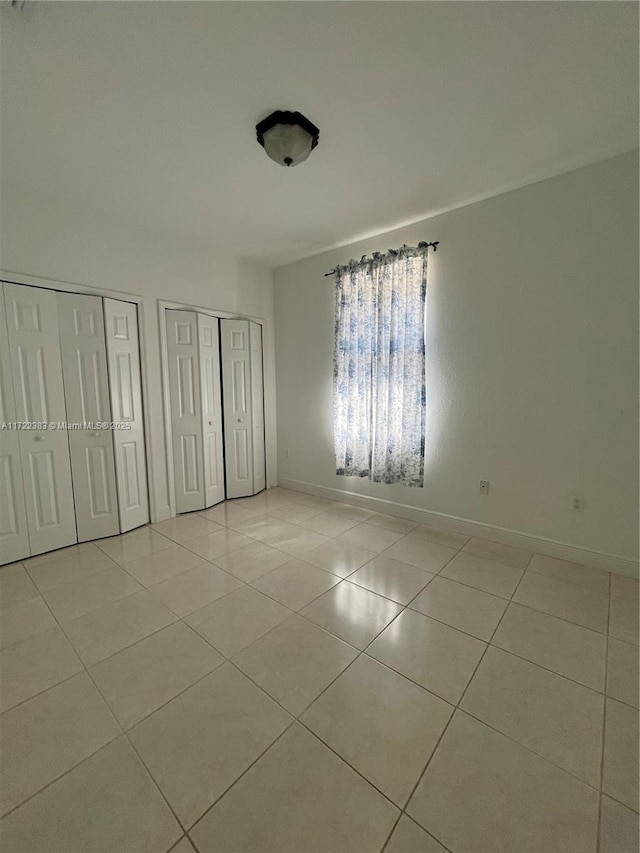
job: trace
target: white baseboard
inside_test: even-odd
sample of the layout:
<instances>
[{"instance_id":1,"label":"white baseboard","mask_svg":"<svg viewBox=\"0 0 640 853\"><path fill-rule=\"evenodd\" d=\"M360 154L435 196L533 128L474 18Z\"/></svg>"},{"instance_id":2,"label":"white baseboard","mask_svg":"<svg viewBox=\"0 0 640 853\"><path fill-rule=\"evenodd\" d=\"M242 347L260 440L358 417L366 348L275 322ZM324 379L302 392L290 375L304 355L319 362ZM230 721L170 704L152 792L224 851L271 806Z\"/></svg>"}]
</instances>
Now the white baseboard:
<instances>
[{"instance_id":1,"label":"white baseboard","mask_svg":"<svg viewBox=\"0 0 640 853\"><path fill-rule=\"evenodd\" d=\"M632 560L586 549L576 546L471 520L422 509L378 498L365 496L344 490L340 490L291 479L279 478L279 486L333 500L351 503L359 507L427 524L440 529L484 538L530 551L635 578L639 576L638 563Z\"/></svg>"}]
</instances>

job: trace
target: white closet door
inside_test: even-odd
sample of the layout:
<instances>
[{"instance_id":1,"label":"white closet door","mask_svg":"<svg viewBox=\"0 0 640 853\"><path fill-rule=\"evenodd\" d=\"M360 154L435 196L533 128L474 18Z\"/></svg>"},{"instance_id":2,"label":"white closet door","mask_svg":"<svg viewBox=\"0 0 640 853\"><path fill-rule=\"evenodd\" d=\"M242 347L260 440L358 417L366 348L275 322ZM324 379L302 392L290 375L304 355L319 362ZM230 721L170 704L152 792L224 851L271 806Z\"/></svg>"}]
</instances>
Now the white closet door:
<instances>
[{"instance_id":1,"label":"white closet door","mask_svg":"<svg viewBox=\"0 0 640 853\"><path fill-rule=\"evenodd\" d=\"M228 498L248 496L254 494L253 477L252 421L251 412L251 378L249 322L245 320L230 320L222 319L220 323L222 340L222 364L224 419L226 492Z\"/></svg>"},{"instance_id":2,"label":"white closet door","mask_svg":"<svg viewBox=\"0 0 640 853\"><path fill-rule=\"evenodd\" d=\"M172 310L166 310L168 357L175 492L177 513L181 513L204 508L202 415L197 316L195 312Z\"/></svg>"},{"instance_id":3,"label":"white closet door","mask_svg":"<svg viewBox=\"0 0 640 853\"><path fill-rule=\"evenodd\" d=\"M113 443L110 426L111 420L102 298L94 296L60 292L57 296L67 419L74 427L69 430L69 438L78 538L80 542L118 534L119 528Z\"/></svg>"},{"instance_id":4,"label":"white closet door","mask_svg":"<svg viewBox=\"0 0 640 853\"><path fill-rule=\"evenodd\" d=\"M253 472L253 494L266 489L265 452L264 419L263 359L262 348L262 328L260 324L250 321L250 345L251 379Z\"/></svg>"},{"instance_id":5,"label":"white closet door","mask_svg":"<svg viewBox=\"0 0 640 853\"><path fill-rule=\"evenodd\" d=\"M111 399L112 417L115 424L126 424L128 429L115 429L113 433L118 501L121 533L149 522L149 515L139 348L136 304L105 298L104 303L105 330Z\"/></svg>"},{"instance_id":6,"label":"white closet door","mask_svg":"<svg viewBox=\"0 0 640 853\"><path fill-rule=\"evenodd\" d=\"M209 507L224 500L225 496L221 396L219 338L218 319L207 315L197 314L199 344L203 438L204 488L205 507Z\"/></svg>"},{"instance_id":7,"label":"white closet door","mask_svg":"<svg viewBox=\"0 0 640 853\"><path fill-rule=\"evenodd\" d=\"M66 414L55 294L51 291L21 285L5 284L5 299L17 420L30 424L47 424L67 421ZM35 554L64 547L77 541L68 436L65 429L23 429L18 432L31 552Z\"/></svg>"},{"instance_id":8,"label":"white closet door","mask_svg":"<svg viewBox=\"0 0 640 853\"><path fill-rule=\"evenodd\" d=\"M30 551L24 495L24 491L18 431L9 427L17 421L10 364L9 346L2 285L0 285L0 423L4 426L0 431L0 563L7 563L19 560L30 555Z\"/></svg>"}]
</instances>

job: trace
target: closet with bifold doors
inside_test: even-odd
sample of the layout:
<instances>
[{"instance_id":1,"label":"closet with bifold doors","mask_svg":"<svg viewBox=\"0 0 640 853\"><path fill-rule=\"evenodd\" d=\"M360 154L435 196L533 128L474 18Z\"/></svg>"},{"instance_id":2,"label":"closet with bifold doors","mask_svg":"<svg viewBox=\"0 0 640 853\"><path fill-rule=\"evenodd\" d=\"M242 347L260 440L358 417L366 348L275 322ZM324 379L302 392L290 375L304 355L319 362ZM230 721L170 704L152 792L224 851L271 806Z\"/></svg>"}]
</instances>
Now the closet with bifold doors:
<instances>
[{"instance_id":1,"label":"closet with bifold doors","mask_svg":"<svg viewBox=\"0 0 640 853\"><path fill-rule=\"evenodd\" d=\"M0 564L85 541L115 535L147 522L149 517L136 305L124 301L5 282L0 293L0 537Z\"/></svg>"},{"instance_id":2,"label":"closet with bifold doors","mask_svg":"<svg viewBox=\"0 0 640 853\"><path fill-rule=\"evenodd\" d=\"M226 499L249 496L263 490L266 486L264 428L262 326L247 319L222 319L201 312L166 308L168 382L175 505L177 514L210 507Z\"/></svg>"}]
</instances>

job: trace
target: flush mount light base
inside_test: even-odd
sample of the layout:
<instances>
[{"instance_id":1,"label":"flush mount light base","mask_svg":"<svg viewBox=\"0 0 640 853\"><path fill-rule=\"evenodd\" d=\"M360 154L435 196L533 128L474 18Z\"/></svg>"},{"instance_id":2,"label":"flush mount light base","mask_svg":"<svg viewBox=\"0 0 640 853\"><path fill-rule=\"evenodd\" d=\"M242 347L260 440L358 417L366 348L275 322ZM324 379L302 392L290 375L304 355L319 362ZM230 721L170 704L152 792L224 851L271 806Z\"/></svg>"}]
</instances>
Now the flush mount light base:
<instances>
[{"instance_id":1,"label":"flush mount light base","mask_svg":"<svg viewBox=\"0 0 640 853\"><path fill-rule=\"evenodd\" d=\"M319 137L319 130L315 125L299 112L276 111L256 125L257 140L271 159L283 166L295 166L307 159L312 150L317 146Z\"/></svg>"}]
</instances>

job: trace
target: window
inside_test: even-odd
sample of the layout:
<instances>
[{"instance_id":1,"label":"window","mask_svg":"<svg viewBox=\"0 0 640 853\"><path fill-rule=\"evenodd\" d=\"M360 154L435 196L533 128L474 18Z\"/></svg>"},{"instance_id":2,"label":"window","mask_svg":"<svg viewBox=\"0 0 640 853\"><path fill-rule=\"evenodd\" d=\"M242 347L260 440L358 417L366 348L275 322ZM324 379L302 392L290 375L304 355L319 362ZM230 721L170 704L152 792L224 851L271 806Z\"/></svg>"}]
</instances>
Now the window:
<instances>
[{"instance_id":1,"label":"window","mask_svg":"<svg viewBox=\"0 0 640 853\"><path fill-rule=\"evenodd\" d=\"M338 475L364 477L380 483L398 483L419 487L423 487L426 401L425 378L425 337L427 258L429 244L422 243L416 248L404 248L339 267L335 271L334 427L336 470Z\"/></svg>"}]
</instances>

